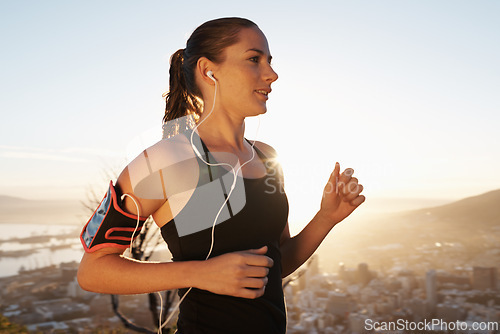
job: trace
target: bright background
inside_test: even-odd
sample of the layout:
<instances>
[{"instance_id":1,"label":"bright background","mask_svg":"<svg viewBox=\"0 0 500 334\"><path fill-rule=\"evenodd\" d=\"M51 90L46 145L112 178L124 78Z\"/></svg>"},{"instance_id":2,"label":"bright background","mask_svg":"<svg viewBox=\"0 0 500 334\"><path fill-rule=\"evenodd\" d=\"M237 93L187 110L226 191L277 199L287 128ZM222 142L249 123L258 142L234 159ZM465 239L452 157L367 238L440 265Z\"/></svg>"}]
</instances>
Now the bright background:
<instances>
[{"instance_id":1,"label":"bright background","mask_svg":"<svg viewBox=\"0 0 500 334\"><path fill-rule=\"evenodd\" d=\"M0 1L0 173L0 194L35 199L82 199L90 184L106 189L102 176L103 170L121 170L126 164L127 151L141 134L160 139L164 102L161 96L168 88L168 61L171 54L184 46L187 38L198 25L210 19L227 16L241 16L255 21L267 36L273 56L274 67L280 76L268 101L268 113L262 117L257 139L273 145L279 153L285 170L286 186L291 205L290 220L301 224L318 209L322 189L336 160L344 167L352 167L366 190L367 202L360 210L396 210L405 198L417 206L424 200L453 200L500 188L500 111L500 1L421 0L345 1L177 1L13 1ZM257 122L249 120L247 137L253 140Z\"/></svg>"}]
</instances>

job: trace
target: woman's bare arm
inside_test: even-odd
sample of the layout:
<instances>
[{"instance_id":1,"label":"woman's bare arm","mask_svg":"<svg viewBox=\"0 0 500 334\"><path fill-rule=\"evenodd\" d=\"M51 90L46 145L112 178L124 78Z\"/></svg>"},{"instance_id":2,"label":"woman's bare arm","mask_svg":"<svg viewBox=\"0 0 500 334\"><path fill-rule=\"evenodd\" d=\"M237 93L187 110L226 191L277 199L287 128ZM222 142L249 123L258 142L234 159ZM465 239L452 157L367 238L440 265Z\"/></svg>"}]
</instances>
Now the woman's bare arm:
<instances>
[{"instance_id":1,"label":"woman's bare arm","mask_svg":"<svg viewBox=\"0 0 500 334\"><path fill-rule=\"evenodd\" d=\"M288 222L283 232L280 243L280 248L282 256L282 277L285 277L291 274L310 258L309 257L313 254L330 231L335 225L323 217L318 213L301 232L293 237L290 237Z\"/></svg>"},{"instance_id":2,"label":"woman's bare arm","mask_svg":"<svg viewBox=\"0 0 500 334\"><path fill-rule=\"evenodd\" d=\"M185 261L162 263L143 262L124 258L116 247L99 250L93 253L86 253L83 258L78 273L78 280L81 287L86 290L94 292L112 294L136 294L191 287L202 289L216 293L246 298L256 298L263 295L269 270L273 265L272 259L264 255L267 251L267 246L261 248L224 254L205 261Z\"/></svg>"},{"instance_id":3,"label":"woman's bare arm","mask_svg":"<svg viewBox=\"0 0 500 334\"><path fill-rule=\"evenodd\" d=\"M136 261L122 256L123 249L113 248L105 248L92 253L85 253L81 261L78 273L78 281L81 287L85 290L99 293L118 294L132 294L145 293L182 288L193 286L197 286L196 278L200 276L197 273L197 264L193 261L187 262L157 263Z\"/></svg>"},{"instance_id":4,"label":"woman's bare arm","mask_svg":"<svg viewBox=\"0 0 500 334\"><path fill-rule=\"evenodd\" d=\"M358 180L353 176L353 170L348 168L340 175L340 165L337 163L325 187L321 204L321 208L314 217L299 234L291 238L288 223L287 223L281 235L280 242L282 273L282 277L286 277L292 273L304 263L316 250L324 239L335 225L351 214L358 206L364 202L365 198L361 193L363 189L362 185L358 184ZM273 158L278 158L275 150L270 146L261 142L256 142L257 147L263 151L266 156ZM284 183L282 171L278 175L282 184Z\"/></svg>"},{"instance_id":5,"label":"woman's bare arm","mask_svg":"<svg viewBox=\"0 0 500 334\"><path fill-rule=\"evenodd\" d=\"M282 234L280 242L280 248L282 255L282 277L285 277L292 273L306 261L315 251L333 227L352 213L358 206L364 202L365 198L361 193L363 189L362 185L358 184L358 180L352 176L354 171L348 168L340 175L340 165L337 163L324 190L320 209L315 216L301 232L291 239L288 224Z\"/></svg>"}]
</instances>

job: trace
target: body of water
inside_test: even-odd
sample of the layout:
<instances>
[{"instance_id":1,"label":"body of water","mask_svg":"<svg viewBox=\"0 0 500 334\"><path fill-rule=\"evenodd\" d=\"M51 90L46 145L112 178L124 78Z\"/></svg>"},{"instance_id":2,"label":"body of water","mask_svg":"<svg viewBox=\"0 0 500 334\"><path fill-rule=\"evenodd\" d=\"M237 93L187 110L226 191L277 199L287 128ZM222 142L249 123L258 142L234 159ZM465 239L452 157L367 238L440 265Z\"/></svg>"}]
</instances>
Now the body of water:
<instances>
[{"instance_id":1,"label":"body of water","mask_svg":"<svg viewBox=\"0 0 500 334\"><path fill-rule=\"evenodd\" d=\"M77 261L79 262L83 254L83 250L79 238L79 232L82 227L65 225L27 224L18 224L2 223L0 226L2 229L2 235L0 238L0 277L16 275L21 268L30 269L34 269L65 262Z\"/></svg>"},{"instance_id":2,"label":"body of water","mask_svg":"<svg viewBox=\"0 0 500 334\"><path fill-rule=\"evenodd\" d=\"M83 255L84 251L79 238L81 230L84 226L68 225L22 224L0 223L3 232L0 238L0 277L4 277L17 275L21 268L28 270L75 261L80 262ZM154 253L150 260L153 261L170 261L171 255L166 246L162 241L154 247ZM157 229L150 233L159 233Z\"/></svg>"}]
</instances>

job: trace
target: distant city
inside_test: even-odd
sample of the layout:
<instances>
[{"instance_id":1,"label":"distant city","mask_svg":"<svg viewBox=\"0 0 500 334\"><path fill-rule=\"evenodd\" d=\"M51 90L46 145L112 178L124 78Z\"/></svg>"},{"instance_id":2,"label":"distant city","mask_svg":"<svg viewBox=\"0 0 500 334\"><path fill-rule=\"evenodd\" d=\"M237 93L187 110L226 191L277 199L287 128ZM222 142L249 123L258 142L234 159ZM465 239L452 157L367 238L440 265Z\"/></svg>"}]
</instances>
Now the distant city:
<instances>
[{"instance_id":1,"label":"distant city","mask_svg":"<svg viewBox=\"0 0 500 334\"><path fill-rule=\"evenodd\" d=\"M435 333L500 333L500 292L498 267L457 268L452 271L433 269L421 276L410 270L387 271L383 273L371 270L368 264L362 262L355 268L347 268L341 264L337 273L325 273L320 271L318 257L314 255L303 274L292 280L284 279L288 321L287 334L342 333L412 333L411 324L427 322ZM124 328L119 319L113 312L109 295L91 293L82 290L76 281L77 261L21 272L17 275L0 279L1 302L0 312L12 321L26 326L29 331L37 332L68 331L79 332L99 328ZM137 325L154 329L146 295L121 296L120 311ZM461 330L465 328L472 329L473 324L484 326L483 330ZM448 330L450 325L459 326L457 330ZM386 329L392 321L393 325L392 331ZM433 320L440 320L440 324L432 324Z\"/></svg>"},{"instance_id":2,"label":"distant city","mask_svg":"<svg viewBox=\"0 0 500 334\"><path fill-rule=\"evenodd\" d=\"M321 273L317 265L318 261L313 259L306 273L285 287L288 317L288 327L287 334L342 333L411 333L413 328L415 333L428 330L445 333L500 333L500 295L497 267L458 268L450 272L442 270L430 270L424 275L419 275L410 270L389 271L384 273L372 271L366 263L360 263L357 268L347 268L341 265L337 273ZM468 331L476 324L486 328L483 330ZM449 329L454 326L454 330Z\"/></svg>"},{"instance_id":3,"label":"distant city","mask_svg":"<svg viewBox=\"0 0 500 334\"><path fill-rule=\"evenodd\" d=\"M293 274L283 280L288 315L287 334L344 333L421 333L429 331L437 333L500 333L500 285L499 281L500 245L500 190L439 207L393 215L382 219L360 223L353 222L335 227L313 257ZM100 328L117 330L121 333L130 333L113 311L110 296L82 291L76 280L78 261L38 267L23 267L17 275L0 278L0 312L11 321L26 326L29 331L42 333L95 331ZM120 312L136 325L154 329L155 325L149 306L148 295L120 296ZM61 233L61 237L32 237L17 241L32 243L33 249L43 248L57 238L60 242L53 251L72 249L78 237ZM16 251L4 251L0 256L5 257L16 256ZM169 326L176 324L174 316Z\"/></svg>"}]
</instances>

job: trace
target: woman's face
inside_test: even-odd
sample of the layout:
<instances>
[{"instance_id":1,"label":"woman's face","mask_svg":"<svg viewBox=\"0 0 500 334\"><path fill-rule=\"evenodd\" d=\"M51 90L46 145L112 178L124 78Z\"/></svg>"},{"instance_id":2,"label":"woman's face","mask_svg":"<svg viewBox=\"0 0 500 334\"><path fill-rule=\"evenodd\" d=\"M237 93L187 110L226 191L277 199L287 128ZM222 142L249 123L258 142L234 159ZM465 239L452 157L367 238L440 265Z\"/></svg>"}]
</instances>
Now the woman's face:
<instances>
[{"instance_id":1,"label":"woman's face","mask_svg":"<svg viewBox=\"0 0 500 334\"><path fill-rule=\"evenodd\" d=\"M279 77L270 65L271 57L267 41L263 33L257 28L244 28L239 33L239 42L224 49L224 61L216 66L213 72L218 84L218 88L216 106L233 115L238 116L253 116L265 113L267 111L266 102L271 91L271 85Z\"/></svg>"}]
</instances>

